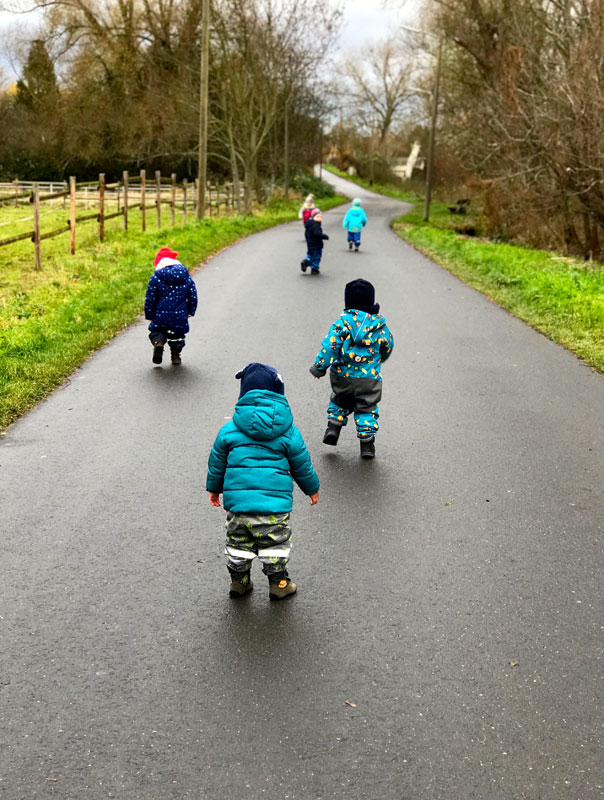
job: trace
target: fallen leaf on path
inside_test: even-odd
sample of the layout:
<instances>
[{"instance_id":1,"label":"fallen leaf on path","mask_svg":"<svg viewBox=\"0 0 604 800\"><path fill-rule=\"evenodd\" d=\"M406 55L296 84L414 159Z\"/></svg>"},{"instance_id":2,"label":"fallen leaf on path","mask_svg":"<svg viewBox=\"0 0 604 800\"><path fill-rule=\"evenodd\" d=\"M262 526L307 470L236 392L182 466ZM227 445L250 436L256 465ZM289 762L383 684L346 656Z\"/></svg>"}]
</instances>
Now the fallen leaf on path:
<instances>
[{"instance_id":1,"label":"fallen leaf on path","mask_svg":"<svg viewBox=\"0 0 604 800\"><path fill-rule=\"evenodd\" d=\"M346 699L345 704L351 707L355 708L357 707L356 704L351 702L352 701L347 700Z\"/></svg>"},{"instance_id":2,"label":"fallen leaf on path","mask_svg":"<svg viewBox=\"0 0 604 800\"><path fill-rule=\"evenodd\" d=\"M519 665L519 661L510 661L509 664L511 667L515 667Z\"/></svg>"},{"instance_id":3,"label":"fallen leaf on path","mask_svg":"<svg viewBox=\"0 0 604 800\"><path fill-rule=\"evenodd\" d=\"M444 505L447 506L453 505L454 501L452 498L451 500L447 500Z\"/></svg>"}]
</instances>

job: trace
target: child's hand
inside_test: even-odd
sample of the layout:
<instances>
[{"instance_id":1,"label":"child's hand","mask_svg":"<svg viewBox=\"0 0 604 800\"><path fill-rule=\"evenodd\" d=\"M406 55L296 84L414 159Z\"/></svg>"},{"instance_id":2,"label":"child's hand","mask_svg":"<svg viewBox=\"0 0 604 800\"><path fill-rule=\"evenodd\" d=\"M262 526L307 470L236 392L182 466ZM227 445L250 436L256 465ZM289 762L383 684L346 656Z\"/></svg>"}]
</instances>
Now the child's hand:
<instances>
[{"instance_id":1,"label":"child's hand","mask_svg":"<svg viewBox=\"0 0 604 800\"><path fill-rule=\"evenodd\" d=\"M209 495L209 501L211 506L215 507L219 507L221 506L219 493L210 492Z\"/></svg>"},{"instance_id":2,"label":"child's hand","mask_svg":"<svg viewBox=\"0 0 604 800\"><path fill-rule=\"evenodd\" d=\"M317 504L319 500L319 498L320 492L315 493L317 494L310 495L311 506Z\"/></svg>"}]
</instances>

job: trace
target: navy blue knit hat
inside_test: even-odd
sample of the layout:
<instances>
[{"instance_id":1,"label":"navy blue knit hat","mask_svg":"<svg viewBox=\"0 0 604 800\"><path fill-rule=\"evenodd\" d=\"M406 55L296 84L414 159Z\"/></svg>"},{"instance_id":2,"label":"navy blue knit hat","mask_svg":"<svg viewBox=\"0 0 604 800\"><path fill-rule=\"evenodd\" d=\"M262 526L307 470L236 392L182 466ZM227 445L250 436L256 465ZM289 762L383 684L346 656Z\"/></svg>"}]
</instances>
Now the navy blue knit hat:
<instances>
[{"instance_id":1,"label":"navy blue knit hat","mask_svg":"<svg viewBox=\"0 0 604 800\"><path fill-rule=\"evenodd\" d=\"M235 374L236 379L241 379L239 398L251 390L268 390L279 394L284 395L284 382L277 370L272 366L259 362L252 362Z\"/></svg>"},{"instance_id":2,"label":"navy blue knit hat","mask_svg":"<svg viewBox=\"0 0 604 800\"><path fill-rule=\"evenodd\" d=\"M357 279L346 284L345 291L345 309L355 309L363 311L369 314L378 314L380 306L375 301L375 291L373 285L369 282L363 279Z\"/></svg>"}]
</instances>

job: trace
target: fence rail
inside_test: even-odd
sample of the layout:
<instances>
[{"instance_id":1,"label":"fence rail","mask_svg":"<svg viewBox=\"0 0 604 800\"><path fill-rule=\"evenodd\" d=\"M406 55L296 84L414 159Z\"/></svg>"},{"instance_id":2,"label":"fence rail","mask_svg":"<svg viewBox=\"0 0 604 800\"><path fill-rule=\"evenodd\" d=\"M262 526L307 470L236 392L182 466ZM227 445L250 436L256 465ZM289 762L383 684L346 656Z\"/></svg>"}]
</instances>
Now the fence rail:
<instances>
[{"instance_id":1,"label":"fence rail","mask_svg":"<svg viewBox=\"0 0 604 800\"><path fill-rule=\"evenodd\" d=\"M122 180L107 185L104 174L100 174L98 182L77 183L74 176L68 182L56 181L39 182L17 181L0 184L0 208L10 206L33 210L32 214L22 218L16 222L33 221L32 230L0 239L0 248L30 238L34 245L34 265L36 269L42 269L40 242L70 232L69 253L76 254L76 224L92 220L97 220L99 241L103 242L106 221L119 217L123 217L123 230L129 230L129 210L136 209L141 210L141 230L146 231L147 211L155 209L157 229L162 227L162 207L170 206L170 223L173 228L177 223L177 213L185 225L189 211L197 212L197 181L189 185L186 179L178 184L176 174L166 177L157 172L149 181L144 169L135 177L124 171ZM239 198L231 183L220 185L207 183L205 213L210 216L237 212L244 198L245 186L240 187ZM40 229L41 203L47 203L51 212L56 201L69 214L65 225L43 234ZM85 210L95 208L95 213L77 215L78 208ZM110 204L116 206L117 211L107 213Z\"/></svg>"}]
</instances>

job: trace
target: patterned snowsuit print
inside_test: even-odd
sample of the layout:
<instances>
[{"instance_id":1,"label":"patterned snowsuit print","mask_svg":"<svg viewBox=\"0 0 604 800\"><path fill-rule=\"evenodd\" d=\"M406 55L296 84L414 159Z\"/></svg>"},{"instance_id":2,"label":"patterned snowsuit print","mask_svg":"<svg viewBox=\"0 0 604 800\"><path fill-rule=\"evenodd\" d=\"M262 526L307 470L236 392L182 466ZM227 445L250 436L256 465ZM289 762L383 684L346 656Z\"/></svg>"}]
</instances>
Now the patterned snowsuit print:
<instances>
[{"instance_id":1,"label":"patterned snowsuit print","mask_svg":"<svg viewBox=\"0 0 604 800\"><path fill-rule=\"evenodd\" d=\"M353 412L358 438L370 438L377 432L379 416L378 404L381 399L382 390L381 365L390 355L394 346L393 337L383 316L348 308L333 324L322 343L311 372L320 378L329 368L332 392L327 412L328 419L337 425L346 426L349 415Z\"/></svg>"},{"instance_id":2,"label":"patterned snowsuit print","mask_svg":"<svg viewBox=\"0 0 604 800\"><path fill-rule=\"evenodd\" d=\"M252 562L257 556L261 563L263 572L270 580L277 576L281 577L285 572L291 549L291 529L289 525L289 513L265 515L227 512L226 528L227 536L225 550L229 572L236 574L239 581L250 571Z\"/></svg>"}]
</instances>

